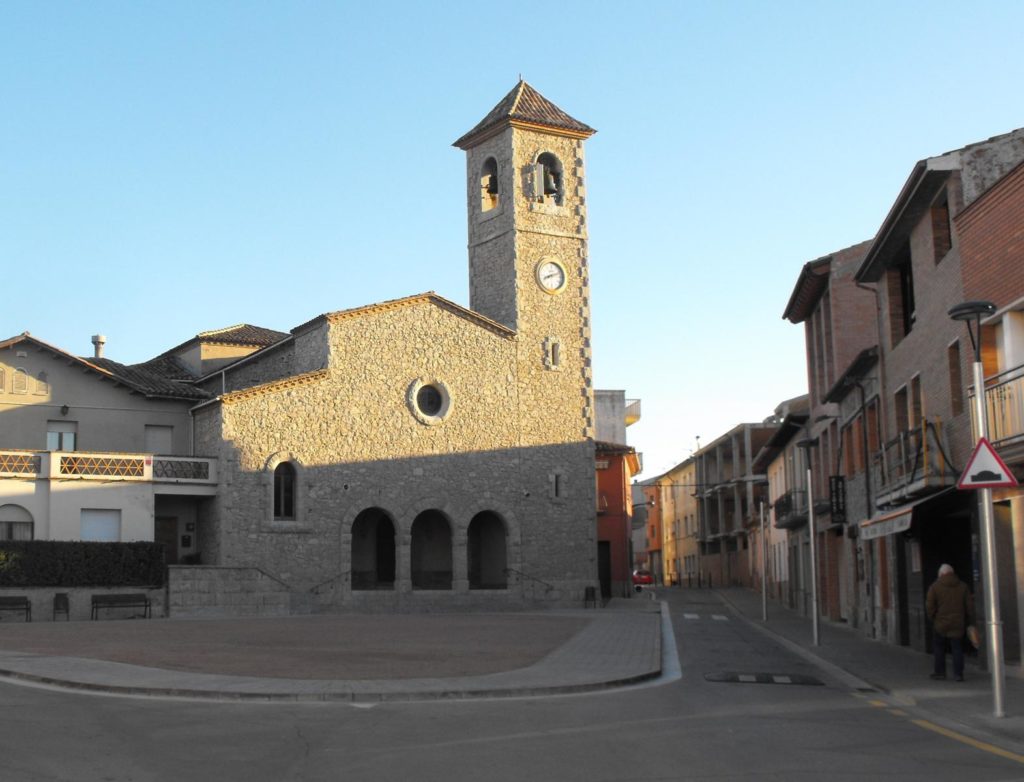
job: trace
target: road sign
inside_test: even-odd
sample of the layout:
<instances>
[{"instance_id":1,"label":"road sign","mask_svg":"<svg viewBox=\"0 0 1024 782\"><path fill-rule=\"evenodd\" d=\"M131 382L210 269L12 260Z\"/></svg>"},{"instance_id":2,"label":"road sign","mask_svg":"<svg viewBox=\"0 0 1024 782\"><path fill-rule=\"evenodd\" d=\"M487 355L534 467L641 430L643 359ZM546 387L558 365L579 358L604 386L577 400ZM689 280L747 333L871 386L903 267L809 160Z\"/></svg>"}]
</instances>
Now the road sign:
<instances>
[{"instance_id":1,"label":"road sign","mask_svg":"<svg viewBox=\"0 0 1024 782\"><path fill-rule=\"evenodd\" d=\"M989 441L983 437L978 442L965 470L957 483L957 488L964 490L987 488L1012 487L1019 485L1016 478L999 456Z\"/></svg>"}]
</instances>

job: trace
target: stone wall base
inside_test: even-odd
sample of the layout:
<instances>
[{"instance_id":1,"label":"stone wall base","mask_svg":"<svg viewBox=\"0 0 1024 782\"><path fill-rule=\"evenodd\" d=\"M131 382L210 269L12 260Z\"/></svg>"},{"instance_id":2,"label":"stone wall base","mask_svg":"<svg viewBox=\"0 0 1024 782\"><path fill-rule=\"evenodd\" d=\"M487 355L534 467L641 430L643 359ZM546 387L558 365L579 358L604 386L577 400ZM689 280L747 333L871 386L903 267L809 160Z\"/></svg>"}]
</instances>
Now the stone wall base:
<instances>
[{"instance_id":1,"label":"stone wall base","mask_svg":"<svg viewBox=\"0 0 1024 782\"><path fill-rule=\"evenodd\" d=\"M99 594L128 594L145 593L151 601L151 614L153 618L165 615L165 587L139 587L127 586L110 588L102 587L80 587L76 588L44 587L27 588L7 587L0 589L0 596L26 596L30 599L32 621L88 621L91 617L91 596ZM102 608L99 612L99 620L141 617L145 609L124 607L126 608ZM59 613L54 620L54 596L59 593L68 594L68 614ZM8 610L0 612L0 622L24 622L24 613Z\"/></svg>"}]
</instances>

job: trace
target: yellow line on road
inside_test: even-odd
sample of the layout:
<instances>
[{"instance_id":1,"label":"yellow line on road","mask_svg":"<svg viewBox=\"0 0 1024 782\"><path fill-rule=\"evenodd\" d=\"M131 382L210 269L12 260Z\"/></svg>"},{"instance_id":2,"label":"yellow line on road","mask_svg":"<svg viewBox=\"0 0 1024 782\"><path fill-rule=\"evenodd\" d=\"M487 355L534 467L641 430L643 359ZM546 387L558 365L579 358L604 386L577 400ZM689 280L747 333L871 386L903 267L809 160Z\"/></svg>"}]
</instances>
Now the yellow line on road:
<instances>
[{"instance_id":1,"label":"yellow line on road","mask_svg":"<svg viewBox=\"0 0 1024 782\"><path fill-rule=\"evenodd\" d=\"M978 749L1019 763L1024 764L1024 756L981 741L977 740L927 721L914 719L913 723L918 726L935 732Z\"/></svg>"}]
</instances>

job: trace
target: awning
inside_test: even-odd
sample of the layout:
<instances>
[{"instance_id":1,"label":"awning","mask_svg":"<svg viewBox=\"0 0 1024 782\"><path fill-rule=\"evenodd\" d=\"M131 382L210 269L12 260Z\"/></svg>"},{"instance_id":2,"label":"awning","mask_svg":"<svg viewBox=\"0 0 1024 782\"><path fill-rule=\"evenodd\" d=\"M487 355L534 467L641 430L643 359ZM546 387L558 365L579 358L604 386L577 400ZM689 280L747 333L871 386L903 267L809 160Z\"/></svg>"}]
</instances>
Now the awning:
<instances>
[{"instance_id":1,"label":"awning","mask_svg":"<svg viewBox=\"0 0 1024 782\"><path fill-rule=\"evenodd\" d=\"M869 540L888 535L907 531L911 526L914 509L918 506L942 496L955 489L955 487L949 487L939 492L882 513L860 523L860 537L865 540Z\"/></svg>"}]
</instances>

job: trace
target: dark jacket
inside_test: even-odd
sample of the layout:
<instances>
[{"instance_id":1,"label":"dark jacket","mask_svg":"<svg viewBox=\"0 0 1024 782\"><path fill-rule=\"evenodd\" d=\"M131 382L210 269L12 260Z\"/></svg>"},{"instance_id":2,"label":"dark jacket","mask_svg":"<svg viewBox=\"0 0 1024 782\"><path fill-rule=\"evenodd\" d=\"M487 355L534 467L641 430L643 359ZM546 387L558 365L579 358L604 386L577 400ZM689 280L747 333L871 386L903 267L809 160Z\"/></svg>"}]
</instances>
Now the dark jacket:
<instances>
[{"instance_id":1,"label":"dark jacket","mask_svg":"<svg viewBox=\"0 0 1024 782\"><path fill-rule=\"evenodd\" d=\"M960 638L965 634L967 624L974 624L974 613L973 600L967 587L954 573L946 573L938 578L929 588L926 597L926 610L935 632L946 638Z\"/></svg>"}]
</instances>

